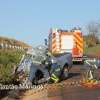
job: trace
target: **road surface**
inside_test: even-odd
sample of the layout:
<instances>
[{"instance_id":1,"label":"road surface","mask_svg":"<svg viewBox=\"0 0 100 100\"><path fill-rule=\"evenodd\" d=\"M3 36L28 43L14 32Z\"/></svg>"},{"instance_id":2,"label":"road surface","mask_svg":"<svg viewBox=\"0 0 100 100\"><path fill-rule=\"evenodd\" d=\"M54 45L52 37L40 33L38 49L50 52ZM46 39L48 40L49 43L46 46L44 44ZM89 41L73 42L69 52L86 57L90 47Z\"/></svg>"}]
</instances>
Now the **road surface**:
<instances>
[{"instance_id":1,"label":"road surface","mask_svg":"<svg viewBox=\"0 0 100 100\"><path fill-rule=\"evenodd\" d=\"M67 86L66 84L69 82L74 81L76 82L82 79L82 67L84 66L80 65L74 65L74 66L71 71L70 76L71 77L63 82L62 81L62 85L64 83L65 85L60 86L62 87L58 86L52 87L49 89L48 90L48 100L100 100L100 88L92 89L93 88L88 89L90 88L86 88L82 86L73 83L72 85ZM100 69L96 71L96 75L99 79L100 78Z\"/></svg>"}]
</instances>

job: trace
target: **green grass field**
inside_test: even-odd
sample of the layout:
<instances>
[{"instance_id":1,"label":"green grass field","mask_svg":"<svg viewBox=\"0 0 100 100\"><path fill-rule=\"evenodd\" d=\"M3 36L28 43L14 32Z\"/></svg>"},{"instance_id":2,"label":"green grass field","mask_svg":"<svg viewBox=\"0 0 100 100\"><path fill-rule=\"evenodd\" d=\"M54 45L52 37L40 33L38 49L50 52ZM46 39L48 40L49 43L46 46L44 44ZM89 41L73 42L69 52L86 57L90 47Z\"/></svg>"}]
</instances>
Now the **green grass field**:
<instances>
[{"instance_id":1,"label":"green grass field","mask_svg":"<svg viewBox=\"0 0 100 100\"><path fill-rule=\"evenodd\" d=\"M91 54L96 55L94 54L100 53L100 44L97 45L92 47L86 48L84 49L84 53L87 54Z\"/></svg>"}]
</instances>

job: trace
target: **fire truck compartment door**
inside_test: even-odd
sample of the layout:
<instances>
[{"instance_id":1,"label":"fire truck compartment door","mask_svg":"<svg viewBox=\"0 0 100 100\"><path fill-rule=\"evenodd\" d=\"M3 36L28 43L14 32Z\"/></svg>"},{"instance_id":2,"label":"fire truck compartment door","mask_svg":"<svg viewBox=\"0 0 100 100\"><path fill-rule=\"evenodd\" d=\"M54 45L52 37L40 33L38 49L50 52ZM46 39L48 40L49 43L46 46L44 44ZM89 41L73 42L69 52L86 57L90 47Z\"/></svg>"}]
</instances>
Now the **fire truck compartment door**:
<instances>
[{"instance_id":1,"label":"fire truck compartment door","mask_svg":"<svg viewBox=\"0 0 100 100\"><path fill-rule=\"evenodd\" d=\"M74 43L74 39L72 35L62 35L61 38L61 49L66 50L64 49L68 50L72 50L73 48Z\"/></svg>"}]
</instances>

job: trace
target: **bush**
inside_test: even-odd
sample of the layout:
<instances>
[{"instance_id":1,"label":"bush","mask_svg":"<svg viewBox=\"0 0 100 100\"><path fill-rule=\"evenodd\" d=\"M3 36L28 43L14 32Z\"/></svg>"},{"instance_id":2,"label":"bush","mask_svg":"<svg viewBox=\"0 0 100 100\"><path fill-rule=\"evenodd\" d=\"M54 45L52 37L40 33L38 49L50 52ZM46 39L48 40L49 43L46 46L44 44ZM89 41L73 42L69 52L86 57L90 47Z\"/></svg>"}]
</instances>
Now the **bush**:
<instances>
[{"instance_id":1,"label":"bush","mask_svg":"<svg viewBox=\"0 0 100 100\"><path fill-rule=\"evenodd\" d=\"M8 64L5 66L0 67L0 82L4 83L7 82L9 83L12 79L12 74L11 76L12 71L12 67L11 64Z\"/></svg>"},{"instance_id":2,"label":"bush","mask_svg":"<svg viewBox=\"0 0 100 100\"><path fill-rule=\"evenodd\" d=\"M88 35L84 37L84 40L87 46L88 47L92 47L96 45L97 43L97 39L95 35L93 34L88 34Z\"/></svg>"},{"instance_id":3,"label":"bush","mask_svg":"<svg viewBox=\"0 0 100 100\"><path fill-rule=\"evenodd\" d=\"M5 83L8 82L8 84L11 80L12 82L13 76L12 74L14 70L14 66L18 66L17 65L20 61L21 57L23 53L24 52L18 51L0 51L0 81L1 83Z\"/></svg>"}]
</instances>

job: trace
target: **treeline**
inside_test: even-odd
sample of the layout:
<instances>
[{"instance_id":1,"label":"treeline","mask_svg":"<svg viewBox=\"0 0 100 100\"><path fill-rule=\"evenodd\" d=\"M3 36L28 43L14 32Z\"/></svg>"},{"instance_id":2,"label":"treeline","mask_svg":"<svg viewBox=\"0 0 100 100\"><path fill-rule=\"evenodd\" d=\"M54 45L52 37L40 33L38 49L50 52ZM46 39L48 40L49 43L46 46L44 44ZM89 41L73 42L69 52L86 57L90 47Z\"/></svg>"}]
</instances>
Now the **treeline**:
<instances>
[{"instance_id":1,"label":"treeline","mask_svg":"<svg viewBox=\"0 0 100 100\"><path fill-rule=\"evenodd\" d=\"M89 23L88 23L86 27L87 36L86 34L84 37L84 41L85 47L92 47L98 44L100 44L100 22L97 22L93 21Z\"/></svg>"},{"instance_id":2,"label":"treeline","mask_svg":"<svg viewBox=\"0 0 100 100\"><path fill-rule=\"evenodd\" d=\"M100 44L100 39L99 38L94 35L96 34L87 34L89 35L85 35L84 38L84 42L86 47L92 47L98 44Z\"/></svg>"}]
</instances>

